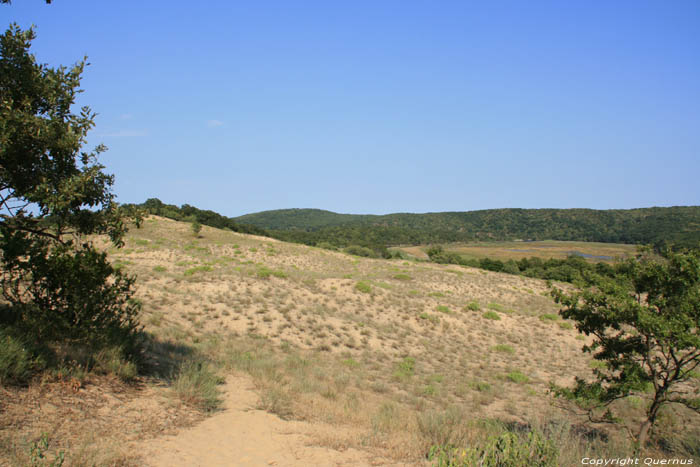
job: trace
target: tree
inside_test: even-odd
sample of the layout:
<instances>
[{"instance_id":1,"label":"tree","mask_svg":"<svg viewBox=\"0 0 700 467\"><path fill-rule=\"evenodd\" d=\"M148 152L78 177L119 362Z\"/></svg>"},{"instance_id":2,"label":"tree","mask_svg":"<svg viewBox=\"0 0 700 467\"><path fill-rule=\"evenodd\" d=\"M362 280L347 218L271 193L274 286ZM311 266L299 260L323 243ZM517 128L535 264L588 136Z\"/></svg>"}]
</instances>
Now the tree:
<instances>
[{"instance_id":1,"label":"tree","mask_svg":"<svg viewBox=\"0 0 700 467\"><path fill-rule=\"evenodd\" d=\"M191 224L191 229L194 236L198 238L202 228L202 226L197 220L193 220Z\"/></svg>"},{"instance_id":2,"label":"tree","mask_svg":"<svg viewBox=\"0 0 700 467\"><path fill-rule=\"evenodd\" d=\"M4 299L10 306L0 310L0 323L22 330L41 342L64 340L88 345L131 344L137 328L138 305L131 299L134 279L114 269L103 252L96 250L87 235L107 234L116 246L122 246L129 216L116 202L111 190L115 178L104 173L96 158L106 149L102 144L89 153L82 150L88 131L93 127L95 114L86 106L76 115L71 110L79 89L85 58L71 67L52 68L38 63L29 50L36 33L31 29L24 31L12 24L0 40L0 290Z\"/></svg>"},{"instance_id":3,"label":"tree","mask_svg":"<svg viewBox=\"0 0 700 467\"><path fill-rule=\"evenodd\" d=\"M577 329L594 337L593 344L582 347L584 351L591 353L595 359L604 363L595 371L592 382L577 378L574 388L553 387L555 395L564 397L586 407L592 420L603 421L615 421L613 402L633 394L647 399L645 415L636 432L629 431L639 451L643 447L662 407L672 404L680 404L700 413L700 399L693 397L694 371L700 363L700 253L695 250L680 252L665 251L660 257L653 257L649 251L618 265L617 269L623 275L616 280L598 277L586 290L567 294L557 289L552 290L555 300L565 306L559 313L565 318L575 320Z\"/></svg>"}]
</instances>

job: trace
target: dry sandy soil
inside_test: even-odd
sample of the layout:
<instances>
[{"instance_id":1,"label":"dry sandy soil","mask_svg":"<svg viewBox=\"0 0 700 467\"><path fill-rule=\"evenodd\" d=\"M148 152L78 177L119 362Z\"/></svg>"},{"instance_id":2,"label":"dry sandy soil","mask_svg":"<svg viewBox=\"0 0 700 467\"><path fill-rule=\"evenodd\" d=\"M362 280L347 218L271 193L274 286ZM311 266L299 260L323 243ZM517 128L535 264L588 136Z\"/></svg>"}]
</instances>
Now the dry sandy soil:
<instances>
[{"instance_id":1,"label":"dry sandy soil","mask_svg":"<svg viewBox=\"0 0 700 467\"><path fill-rule=\"evenodd\" d=\"M63 449L70 465L403 465L425 465L427 451L434 443L476 443L494 432L494 419L517 426L561 426L560 447L571 460L586 453L624 453L626 448L613 430L602 439L579 440L568 435L584 426L584 420L559 410L547 390L551 381L564 385L591 373L591 359L580 351L586 340L567 322L562 321L543 281L467 268L414 261L362 259L341 253L204 227L196 239L188 224L151 216L140 229L132 229L124 249L116 250L103 242L114 263L138 277L138 297L143 305L142 321L153 342L149 351L152 367L196 352L226 383L219 386L221 405L207 417L177 387L175 377L147 376L128 386L108 376L46 383L8 392L1 400L0 456L7 465L22 465L41 433L49 433L48 459ZM667 419L667 431L686 429L684 415L674 413ZM634 420L639 408L629 404L630 420Z\"/></svg>"}]
</instances>

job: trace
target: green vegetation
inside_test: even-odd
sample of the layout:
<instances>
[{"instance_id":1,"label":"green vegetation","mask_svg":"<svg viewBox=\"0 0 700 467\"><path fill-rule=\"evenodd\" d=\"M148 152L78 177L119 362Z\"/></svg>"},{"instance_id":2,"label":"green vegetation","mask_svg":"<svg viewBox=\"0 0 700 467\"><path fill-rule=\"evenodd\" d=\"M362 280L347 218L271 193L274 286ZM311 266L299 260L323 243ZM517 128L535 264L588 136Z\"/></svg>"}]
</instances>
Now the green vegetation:
<instances>
[{"instance_id":1,"label":"green vegetation","mask_svg":"<svg viewBox=\"0 0 700 467\"><path fill-rule=\"evenodd\" d=\"M398 379L406 379L414 376L416 360L412 357L406 357L398 364L393 376Z\"/></svg>"},{"instance_id":2,"label":"green vegetation","mask_svg":"<svg viewBox=\"0 0 700 467\"><path fill-rule=\"evenodd\" d=\"M502 312L506 309L501 305L497 303L493 302L487 304L487 308L490 310L492 310Z\"/></svg>"},{"instance_id":3,"label":"green vegetation","mask_svg":"<svg viewBox=\"0 0 700 467\"><path fill-rule=\"evenodd\" d=\"M173 384L173 389L180 399L189 404L206 411L211 411L216 409L221 404L217 387L223 380L215 374L208 363L191 360L183 363L181 366Z\"/></svg>"},{"instance_id":4,"label":"green vegetation","mask_svg":"<svg viewBox=\"0 0 700 467\"><path fill-rule=\"evenodd\" d=\"M370 293L371 291L371 286L368 282L364 281L360 281L356 283L355 288L359 291L363 293Z\"/></svg>"},{"instance_id":5,"label":"green vegetation","mask_svg":"<svg viewBox=\"0 0 700 467\"><path fill-rule=\"evenodd\" d=\"M193 220L191 223L191 228L192 232L195 237L199 237L200 231L201 233L202 226L197 220Z\"/></svg>"},{"instance_id":6,"label":"green vegetation","mask_svg":"<svg viewBox=\"0 0 700 467\"><path fill-rule=\"evenodd\" d=\"M524 435L511 431L504 431L500 435L491 437L487 442L480 446L454 447L448 444L431 446L427 459L434 462L436 467L471 467L477 465L486 467L521 466L558 467L559 452L554 443L536 431L531 431Z\"/></svg>"},{"instance_id":7,"label":"green vegetation","mask_svg":"<svg viewBox=\"0 0 700 467\"><path fill-rule=\"evenodd\" d=\"M265 230L251 225L240 224L231 219L209 210L201 210L187 204L183 204L180 208L174 205L165 204L160 200L156 198L152 198L139 205L124 205L129 208L140 210L148 214L152 214L180 221L195 221L200 224L222 229L227 229L236 232L246 233L258 235L269 235Z\"/></svg>"},{"instance_id":8,"label":"green vegetation","mask_svg":"<svg viewBox=\"0 0 700 467\"><path fill-rule=\"evenodd\" d=\"M510 259L504 262L498 259L486 258L477 259L464 257L458 253L445 251L442 246L435 246L428 249L427 253L431 261L444 264L456 264L480 268L486 270L526 276L535 278L565 282L576 283L583 281L585 276L592 274L612 276L616 274L614 266L603 262L595 263L590 263L580 256L576 255L571 255L565 259L558 259L552 258L545 260L538 257L524 258L517 260Z\"/></svg>"},{"instance_id":9,"label":"green vegetation","mask_svg":"<svg viewBox=\"0 0 700 467\"><path fill-rule=\"evenodd\" d=\"M506 375L507 379L511 381L512 382L519 384L523 384L529 382L529 377L525 375L521 372L516 370L511 372Z\"/></svg>"},{"instance_id":10,"label":"green vegetation","mask_svg":"<svg viewBox=\"0 0 700 467\"><path fill-rule=\"evenodd\" d=\"M474 301L472 301L466 305L465 309L471 311L479 311L481 308L478 302Z\"/></svg>"},{"instance_id":11,"label":"green vegetation","mask_svg":"<svg viewBox=\"0 0 700 467\"><path fill-rule=\"evenodd\" d=\"M190 268L184 271L184 275L187 276L191 276L197 273L203 272L207 272L212 271L212 267L208 265L200 265L202 266L198 266L191 268Z\"/></svg>"},{"instance_id":12,"label":"green vegetation","mask_svg":"<svg viewBox=\"0 0 700 467\"><path fill-rule=\"evenodd\" d=\"M452 313L451 312L448 306L442 305L438 305L436 308L437 311L443 313L448 314Z\"/></svg>"},{"instance_id":13,"label":"green vegetation","mask_svg":"<svg viewBox=\"0 0 700 467\"><path fill-rule=\"evenodd\" d=\"M500 320L501 318L499 314L493 311L487 311L482 315L485 319L494 320Z\"/></svg>"},{"instance_id":14,"label":"green vegetation","mask_svg":"<svg viewBox=\"0 0 700 467\"><path fill-rule=\"evenodd\" d=\"M502 353L512 354L515 352L512 346L505 344L499 344L493 347L492 346L492 350Z\"/></svg>"},{"instance_id":15,"label":"green vegetation","mask_svg":"<svg viewBox=\"0 0 700 467\"><path fill-rule=\"evenodd\" d=\"M695 246L700 240L700 206L649 208L623 210L561 209L498 209L464 212L453 212L418 214L358 215L341 214L315 209L292 209L268 211L240 216L235 221L270 230L272 235L278 238L312 245L325 241L337 246L356 244L365 246L376 245L423 244L472 241L477 240L540 240L551 239L619 243L660 244L668 242L680 245Z\"/></svg>"},{"instance_id":16,"label":"green vegetation","mask_svg":"<svg viewBox=\"0 0 700 467\"><path fill-rule=\"evenodd\" d=\"M94 125L95 114L86 106L77 115L70 112L79 88L85 60L69 68L53 68L39 64L29 50L35 37L33 30L23 31L13 24L2 37L0 48L0 187L0 252L2 257L0 335L6 345L0 357L3 381L21 382L46 362L57 365L66 355L58 355L61 348L99 350L117 345L130 358L136 355L139 305L131 301L134 278L127 276L107 260L107 254L96 249L89 240L88 235L101 234L108 235L115 247L122 247L128 218L140 223L140 218L119 207L111 190L114 178L104 173L97 157L107 149L102 144L87 152L83 148L89 131ZM23 342L41 343L31 347L16 347Z\"/></svg>"},{"instance_id":17,"label":"green vegetation","mask_svg":"<svg viewBox=\"0 0 700 467\"><path fill-rule=\"evenodd\" d=\"M157 199L150 199L140 205L129 205L147 212L178 220L194 218L201 224L246 233L268 236L282 240L333 249L351 247L362 256L367 256L369 252L357 248L372 250L371 257L402 257L398 250L393 256L386 248L392 245L413 245L476 241L553 239L557 240L638 244L671 245L694 247L700 242L700 232L696 227L700 222L700 206L601 211L586 209L508 209L420 214L358 215L341 214L315 209L292 209L268 211L229 218L211 211L201 210L186 204L180 207L165 204ZM530 267L497 260L466 260L456 253L443 252L430 256L435 262L460 264L554 280L571 281L567 276L570 271L549 272L553 277L542 277L536 262ZM553 269L559 266L547 265L545 269Z\"/></svg>"},{"instance_id":18,"label":"green vegetation","mask_svg":"<svg viewBox=\"0 0 700 467\"><path fill-rule=\"evenodd\" d=\"M283 271L275 270L265 267L261 267L256 273L258 278L266 279L272 276L279 278L286 278L287 274Z\"/></svg>"},{"instance_id":19,"label":"green vegetation","mask_svg":"<svg viewBox=\"0 0 700 467\"><path fill-rule=\"evenodd\" d=\"M625 273L616 280L592 276L588 289L567 293L553 288L553 297L564 306L561 315L576 322L576 327L582 332L595 338L593 344L582 347L585 352L593 353L595 360L604 364L593 369L594 377L591 382L577 377L575 388L552 387L556 394L587 408L591 418L609 422L615 420L616 400L635 395L646 400L645 418L634 436L638 451L644 448L649 432L653 427L662 408L671 404L680 404L700 413L700 401L696 393L684 386L700 363L700 251L676 252L664 251L661 257L647 253L639 258L627 260L618 266Z\"/></svg>"}]
</instances>

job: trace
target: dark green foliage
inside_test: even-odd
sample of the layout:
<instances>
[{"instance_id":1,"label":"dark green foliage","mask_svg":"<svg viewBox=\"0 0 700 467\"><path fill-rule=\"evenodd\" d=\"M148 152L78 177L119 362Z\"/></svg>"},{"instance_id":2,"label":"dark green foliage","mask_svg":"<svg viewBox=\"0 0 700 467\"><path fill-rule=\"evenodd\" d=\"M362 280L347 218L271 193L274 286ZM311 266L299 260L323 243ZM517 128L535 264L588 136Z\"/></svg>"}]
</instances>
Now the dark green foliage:
<instances>
[{"instance_id":1,"label":"dark green foliage","mask_svg":"<svg viewBox=\"0 0 700 467\"><path fill-rule=\"evenodd\" d=\"M24 383L31 377L34 372L43 368L45 364L42 358L36 355L24 339L11 334L8 329L0 328L0 384L15 383Z\"/></svg>"},{"instance_id":2,"label":"dark green foliage","mask_svg":"<svg viewBox=\"0 0 700 467\"><path fill-rule=\"evenodd\" d=\"M376 257L392 258L386 246L428 244L476 240L549 239L632 243L671 243L677 246L697 246L700 241L700 232L695 226L700 223L700 207L647 208L641 209L600 211L580 209L559 210L551 209L532 210L510 209L420 214L358 215L341 214L315 209L295 209L268 211L231 218L185 205L181 207L167 205L156 199L149 199L144 204L131 206L150 213L182 221L192 215L200 224L242 232L273 237L280 240L333 249L354 246L364 247L374 251ZM576 265L546 274L536 264L525 265L511 261L464 259L458 254L444 251L439 245L427 252L434 262L479 267L485 269L565 281L577 280ZM548 269L558 269L562 264L549 264Z\"/></svg>"},{"instance_id":3,"label":"dark green foliage","mask_svg":"<svg viewBox=\"0 0 700 467\"><path fill-rule=\"evenodd\" d=\"M7 317L12 324L23 329L41 341L65 341L103 345L113 342L120 342L136 332L139 306L130 300L134 279L114 270L103 252L98 252L89 247L76 250L62 244L51 249L47 241L35 241L27 247L17 247L14 242L32 242L24 232L6 233L1 224L0 229L4 234L0 240L0 250L4 252L3 276L0 282L4 297L13 305ZM13 251L28 253L28 257L19 257L6 254Z\"/></svg>"},{"instance_id":4,"label":"dark green foliage","mask_svg":"<svg viewBox=\"0 0 700 467\"><path fill-rule=\"evenodd\" d=\"M353 244L365 245L361 240L368 239L375 244L388 245L411 244L427 244L484 240L565 240L621 243L660 244L668 243L683 246L696 247L700 241L700 207L695 206L664 208L647 208L627 210L555 209L506 209L418 214L358 215L341 214L315 209L295 209L268 211L237 217L236 221L275 231L274 236L302 243L315 244L321 241L330 241L341 246Z\"/></svg>"},{"instance_id":5,"label":"dark green foliage","mask_svg":"<svg viewBox=\"0 0 700 467\"><path fill-rule=\"evenodd\" d=\"M599 276L589 276L590 288L569 294L557 289L552 290L555 300L564 306L560 313L564 318L574 320L579 331L595 337L593 343L582 349L604 364L593 368L594 378L590 381L578 378L574 388L553 387L555 393L586 407L603 421L616 421L612 402L633 394L648 400L645 419L635 437L639 448L643 448L648 433L655 423L660 408L671 403L681 404L700 412L700 401L697 397L697 382L692 380L693 372L700 364L700 251L676 252L665 251L661 258L648 253L621 263L617 268L620 276L615 280Z\"/></svg>"},{"instance_id":6,"label":"dark green foliage","mask_svg":"<svg viewBox=\"0 0 700 467\"><path fill-rule=\"evenodd\" d=\"M53 68L38 64L29 50L34 34L32 30L24 31L14 24L0 39L0 247L1 263L0 290L7 305L0 316L0 326L27 341L38 342L44 347L56 343L94 347L117 345L132 353L135 347L137 305L130 301L133 279L115 270L103 254L85 240L87 235L107 234L116 246L122 245L129 213L115 203L111 190L114 180L96 160L106 148L98 145L91 153L82 150L88 131L93 127L94 113L84 106L77 115L71 112L80 83L85 60L70 68Z\"/></svg>"},{"instance_id":7,"label":"dark green foliage","mask_svg":"<svg viewBox=\"0 0 700 467\"><path fill-rule=\"evenodd\" d=\"M351 254L357 256L375 258L377 257L376 253L372 250L368 248L357 245L351 245L342 250L346 253Z\"/></svg>"}]
</instances>

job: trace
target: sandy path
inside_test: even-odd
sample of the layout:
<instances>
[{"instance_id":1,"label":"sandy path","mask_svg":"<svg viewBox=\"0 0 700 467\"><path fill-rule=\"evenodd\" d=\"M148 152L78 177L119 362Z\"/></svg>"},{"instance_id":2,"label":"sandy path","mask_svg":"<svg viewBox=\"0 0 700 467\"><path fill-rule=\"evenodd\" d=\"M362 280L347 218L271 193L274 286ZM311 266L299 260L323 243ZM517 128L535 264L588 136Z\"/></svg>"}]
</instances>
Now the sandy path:
<instances>
[{"instance_id":1,"label":"sandy path","mask_svg":"<svg viewBox=\"0 0 700 467\"><path fill-rule=\"evenodd\" d=\"M224 390L225 395L224 410L198 424L175 435L148 441L142 448L144 457L150 466L305 466L358 466L387 465L387 463L365 452L349 449L342 452L322 447L308 445L310 438L306 433L311 433L313 425L304 422L284 421L274 415L255 409L257 398L251 381L247 376L237 375L228 378Z\"/></svg>"}]
</instances>

